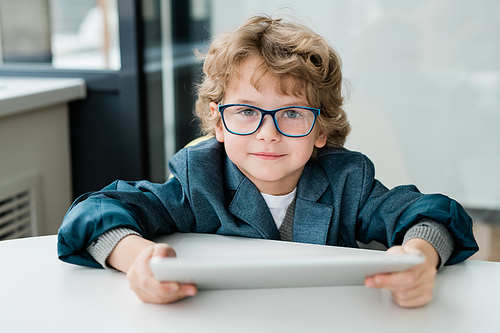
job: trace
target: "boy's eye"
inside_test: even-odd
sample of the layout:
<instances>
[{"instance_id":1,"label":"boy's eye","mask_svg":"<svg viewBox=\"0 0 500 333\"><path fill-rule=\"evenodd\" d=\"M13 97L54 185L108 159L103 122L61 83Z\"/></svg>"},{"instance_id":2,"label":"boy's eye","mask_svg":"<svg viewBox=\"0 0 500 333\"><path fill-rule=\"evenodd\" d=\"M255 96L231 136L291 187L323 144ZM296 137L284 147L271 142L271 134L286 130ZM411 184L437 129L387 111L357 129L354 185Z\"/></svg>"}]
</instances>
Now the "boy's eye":
<instances>
[{"instance_id":1,"label":"boy's eye","mask_svg":"<svg viewBox=\"0 0 500 333\"><path fill-rule=\"evenodd\" d=\"M294 118L301 117L303 115L302 112L295 110L287 110L283 113L283 117L290 118Z\"/></svg>"},{"instance_id":2,"label":"boy's eye","mask_svg":"<svg viewBox=\"0 0 500 333\"><path fill-rule=\"evenodd\" d=\"M254 109L249 108L247 109L242 109L237 112L245 116L256 116L258 115L258 111Z\"/></svg>"}]
</instances>

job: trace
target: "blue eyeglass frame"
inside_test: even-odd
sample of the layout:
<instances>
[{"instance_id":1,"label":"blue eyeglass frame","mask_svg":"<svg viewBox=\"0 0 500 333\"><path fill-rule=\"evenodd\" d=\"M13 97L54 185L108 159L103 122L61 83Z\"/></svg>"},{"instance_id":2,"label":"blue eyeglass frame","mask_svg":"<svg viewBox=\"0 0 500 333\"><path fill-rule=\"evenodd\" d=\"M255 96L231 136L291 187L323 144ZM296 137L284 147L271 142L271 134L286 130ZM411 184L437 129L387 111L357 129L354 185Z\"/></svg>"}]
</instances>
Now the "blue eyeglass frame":
<instances>
[{"instance_id":1,"label":"blue eyeglass frame","mask_svg":"<svg viewBox=\"0 0 500 333\"><path fill-rule=\"evenodd\" d=\"M218 111L220 112L222 121L227 131L233 134L238 135L250 135L255 133L260 127L266 115L271 115L275 126L278 131L283 135L289 137L303 137L309 135L314 127L317 117L321 114L321 109L314 108L302 106L292 106L282 107L277 109L269 110L263 109L252 105L244 104L226 104L224 105L218 104ZM306 134L298 135L291 135L283 133L280 129L276 119L275 114L279 111L292 108L297 109L302 109L311 111L314 115L314 119L311 127ZM234 106L244 106L248 107L253 108L261 112L261 117L258 125L254 131L246 133L238 133L230 130L227 126L224 119L223 112L225 109Z\"/></svg>"}]
</instances>

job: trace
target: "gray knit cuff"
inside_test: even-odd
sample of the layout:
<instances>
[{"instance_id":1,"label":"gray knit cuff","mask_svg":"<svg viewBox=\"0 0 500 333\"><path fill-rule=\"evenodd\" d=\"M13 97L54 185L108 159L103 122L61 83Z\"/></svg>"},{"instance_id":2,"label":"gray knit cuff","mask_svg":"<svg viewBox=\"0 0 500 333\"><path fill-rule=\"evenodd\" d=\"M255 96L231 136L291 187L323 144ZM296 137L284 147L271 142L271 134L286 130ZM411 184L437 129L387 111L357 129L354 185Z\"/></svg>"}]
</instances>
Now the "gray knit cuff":
<instances>
[{"instance_id":1,"label":"gray knit cuff","mask_svg":"<svg viewBox=\"0 0 500 333\"><path fill-rule=\"evenodd\" d=\"M405 235L403 242L404 244L411 239L416 238L422 239L430 243L436 250L440 258L440 263L438 269L444 265L453 252L454 247L454 243L451 235L443 224L437 222L431 219L425 218L419 221L418 223L411 227Z\"/></svg>"},{"instance_id":2,"label":"gray knit cuff","mask_svg":"<svg viewBox=\"0 0 500 333\"><path fill-rule=\"evenodd\" d=\"M106 262L107 259L118 243L120 241L125 237L129 235L137 235L142 237L140 234L133 230L125 228L117 228L108 231L92 241L90 245L86 249L89 254L100 264L106 269L115 270L113 267L107 265Z\"/></svg>"}]
</instances>

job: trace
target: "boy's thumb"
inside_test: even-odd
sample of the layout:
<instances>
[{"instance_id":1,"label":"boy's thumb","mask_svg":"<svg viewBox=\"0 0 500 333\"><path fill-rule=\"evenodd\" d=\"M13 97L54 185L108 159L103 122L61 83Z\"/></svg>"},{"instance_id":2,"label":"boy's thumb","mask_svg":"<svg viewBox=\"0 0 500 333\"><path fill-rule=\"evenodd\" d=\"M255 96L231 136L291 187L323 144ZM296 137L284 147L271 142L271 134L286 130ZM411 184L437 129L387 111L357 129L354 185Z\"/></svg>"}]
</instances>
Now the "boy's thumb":
<instances>
[{"instance_id":1,"label":"boy's thumb","mask_svg":"<svg viewBox=\"0 0 500 333\"><path fill-rule=\"evenodd\" d=\"M171 247L167 244L155 244L153 248L152 258L153 257L176 257L176 253L172 247Z\"/></svg>"}]
</instances>

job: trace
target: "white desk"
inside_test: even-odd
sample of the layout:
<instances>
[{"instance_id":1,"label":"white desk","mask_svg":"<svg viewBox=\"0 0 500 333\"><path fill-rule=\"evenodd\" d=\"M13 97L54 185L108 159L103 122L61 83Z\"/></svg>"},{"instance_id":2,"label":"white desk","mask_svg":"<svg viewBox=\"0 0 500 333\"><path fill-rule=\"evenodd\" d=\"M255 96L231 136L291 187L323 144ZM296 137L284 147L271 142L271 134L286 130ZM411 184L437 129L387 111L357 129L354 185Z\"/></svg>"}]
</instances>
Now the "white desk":
<instances>
[{"instance_id":1,"label":"white desk","mask_svg":"<svg viewBox=\"0 0 500 333\"><path fill-rule=\"evenodd\" d=\"M446 268L438 275L434 301L425 307L414 309L404 309L397 306L387 291L368 289L363 286L246 290L200 291L197 296L169 305L154 305L141 302L130 289L125 274L65 264L57 259L55 236L33 238L0 242L0 332L9 332L219 332L406 332L500 332L500 263L470 261ZM236 251L249 251L257 245L264 250L277 247L278 242L240 239L208 235L177 235L166 238L177 250L179 257L199 253L208 254L225 252L229 246ZM303 251L331 251L336 248L305 245ZM283 252L297 251L301 244L281 243Z\"/></svg>"}]
</instances>

